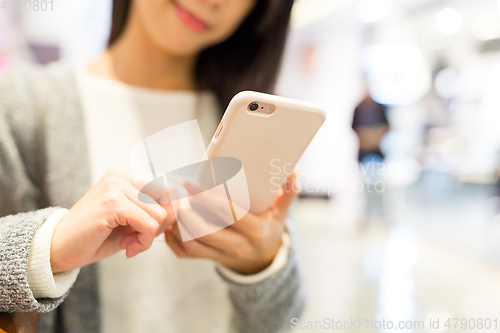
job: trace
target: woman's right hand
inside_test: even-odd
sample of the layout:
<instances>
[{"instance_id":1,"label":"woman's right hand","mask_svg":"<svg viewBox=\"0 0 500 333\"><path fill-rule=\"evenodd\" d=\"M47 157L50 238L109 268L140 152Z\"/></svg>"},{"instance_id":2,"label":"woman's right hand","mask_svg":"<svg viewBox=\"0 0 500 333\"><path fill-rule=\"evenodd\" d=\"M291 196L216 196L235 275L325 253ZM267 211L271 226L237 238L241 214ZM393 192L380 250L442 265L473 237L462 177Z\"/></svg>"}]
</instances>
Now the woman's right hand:
<instances>
[{"instance_id":1,"label":"woman's right hand","mask_svg":"<svg viewBox=\"0 0 500 333\"><path fill-rule=\"evenodd\" d=\"M138 191L134 186L129 172L122 170L113 169L107 172L105 176L90 189L69 211L62 219L56 228L52 239L51 252L51 266L54 273L81 267L100 260L117 252L121 249L126 249L126 255L130 258L148 249L152 244L154 238L175 222L175 218L171 206L147 203L141 202L138 198ZM160 202L157 198L153 198Z\"/></svg>"}]
</instances>

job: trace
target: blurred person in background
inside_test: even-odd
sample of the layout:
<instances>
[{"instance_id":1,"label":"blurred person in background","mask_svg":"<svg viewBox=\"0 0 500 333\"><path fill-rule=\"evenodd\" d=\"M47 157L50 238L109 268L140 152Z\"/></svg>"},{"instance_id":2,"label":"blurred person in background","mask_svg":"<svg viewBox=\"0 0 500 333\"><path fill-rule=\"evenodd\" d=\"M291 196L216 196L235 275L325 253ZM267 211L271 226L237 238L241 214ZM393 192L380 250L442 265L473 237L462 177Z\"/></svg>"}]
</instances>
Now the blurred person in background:
<instances>
[{"instance_id":1,"label":"blurred person in background","mask_svg":"<svg viewBox=\"0 0 500 333\"><path fill-rule=\"evenodd\" d=\"M297 193L290 191L279 194L269 211L259 216L249 214L229 228L183 243L171 207L140 203L129 172L113 167L128 167L130 150L138 141L162 129L197 118L206 142L210 139L231 97L241 90L272 92L286 38L292 0L203 0L127 1L114 1L111 33L107 50L84 68L55 63L46 67L16 66L0 75L0 217L0 245L2 249L0 277L0 312L41 312L39 332L275 332L285 329L292 318L300 315L304 302L302 286L293 239L293 228L286 220L288 210ZM171 252L164 242L153 242L155 237L163 234ZM211 260L190 260L186 258L203 258Z\"/></svg>"},{"instance_id":2,"label":"blurred person in background","mask_svg":"<svg viewBox=\"0 0 500 333\"><path fill-rule=\"evenodd\" d=\"M364 98L354 111L353 122L352 127L356 134L359 140L359 150L358 159L360 162L368 155L377 155L382 160L384 156L380 149L380 143L382 138L389 130L389 125L386 117L387 107L374 101L368 92Z\"/></svg>"},{"instance_id":3,"label":"blurred person in background","mask_svg":"<svg viewBox=\"0 0 500 333\"><path fill-rule=\"evenodd\" d=\"M378 169L383 167L383 161L385 157L380 148L380 144L383 136L389 131L389 124L386 117L387 107L374 101L367 89L365 96L354 112L352 127L356 134L359 140L359 145L358 160L361 166L360 171L363 177L365 184L366 205L365 211L368 218L384 216L384 207L382 197L380 191L381 187L376 185L382 180Z\"/></svg>"}]
</instances>

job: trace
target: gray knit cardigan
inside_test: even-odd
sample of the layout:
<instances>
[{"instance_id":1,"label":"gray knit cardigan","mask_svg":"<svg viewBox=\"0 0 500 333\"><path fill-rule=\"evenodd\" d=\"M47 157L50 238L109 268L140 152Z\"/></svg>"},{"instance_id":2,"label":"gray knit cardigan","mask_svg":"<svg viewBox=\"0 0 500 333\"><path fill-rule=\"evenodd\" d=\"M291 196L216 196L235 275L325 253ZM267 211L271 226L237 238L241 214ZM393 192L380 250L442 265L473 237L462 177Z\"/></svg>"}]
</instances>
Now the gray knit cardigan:
<instances>
[{"instance_id":1,"label":"gray knit cardigan","mask_svg":"<svg viewBox=\"0 0 500 333\"><path fill-rule=\"evenodd\" d=\"M39 332L54 333L77 333L100 332L100 317L97 273L98 263L83 267L72 289L61 298L34 298L27 281L26 268L29 248L36 229L59 207L69 208L90 188L90 170L82 109L72 67L58 63L43 67L29 65L17 66L0 75L0 312L35 311L41 313ZM251 285L241 285L228 280L219 274L229 285L229 297L233 306L233 318L240 332L264 333L277 332L289 328L291 318L296 317L301 313L304 303L304 296L295 247L293 246L286 266L274 276L262 282Z\"/></svg>"}]
</instances>

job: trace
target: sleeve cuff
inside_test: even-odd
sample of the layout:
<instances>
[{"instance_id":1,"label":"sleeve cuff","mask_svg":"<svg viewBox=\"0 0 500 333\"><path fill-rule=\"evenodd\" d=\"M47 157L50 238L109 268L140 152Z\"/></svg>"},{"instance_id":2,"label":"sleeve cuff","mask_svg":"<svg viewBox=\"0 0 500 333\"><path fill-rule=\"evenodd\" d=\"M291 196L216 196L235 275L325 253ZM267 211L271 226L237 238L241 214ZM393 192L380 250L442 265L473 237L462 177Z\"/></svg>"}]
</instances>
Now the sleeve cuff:
<instances>
[{"instance_id":1,"label":"sleeve cuff","mask_svg":"<svg viewBox=\"0 0 500 333\"><path fill-rule=\"evenodd\" d=\"M42 224L38 229L35 234L29 251L27 269L27 280L35 298L57 298L63 296L72 286L76 280L80 270L79 268L54 274L52 272L50 261L50 254L52 238L55 229L60 221L68 211L67 209L59 209L50 215Z\"/></svg>"},{"instance_id":2,"label":"sleeve cuff","mask_svg":"<svg viewBox=\"0 0 500 333\"><path fill-rule=\"evenodd\" d=\"M291 248L291 239L289 234L286 230L282 235L282 244L271 264L267 268L260 272L256 274L252 275L244 275L237 273L230 269L218 263L218 269L220 273L227 279L235 283L242 284L255 284L263 281L273 276L286 266L290 252Z\"/></svg>"}]
</instances>

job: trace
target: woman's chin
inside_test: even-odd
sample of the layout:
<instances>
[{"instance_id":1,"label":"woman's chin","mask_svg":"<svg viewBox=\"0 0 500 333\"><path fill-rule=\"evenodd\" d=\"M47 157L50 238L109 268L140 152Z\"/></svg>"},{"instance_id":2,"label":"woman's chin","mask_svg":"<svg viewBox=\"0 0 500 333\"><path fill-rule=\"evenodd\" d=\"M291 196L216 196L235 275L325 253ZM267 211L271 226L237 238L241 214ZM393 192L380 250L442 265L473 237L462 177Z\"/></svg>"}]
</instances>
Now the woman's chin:
<instances>
[{"instance_id":1,"label":"woman's chin","mask_svg":"<svg viewBox=\"0 0 500 333\"><path fill-rule=\"evenodd\" d=\"M204 48L206 47L195 41L188 38L183 38L179 36L179 38L171 38L163 41L160 46L162 50L171 55L183 57L190 57L195 56L201 52Z\"/></svg>"}]
</instances>

